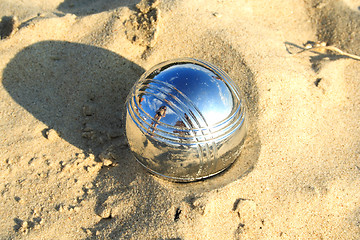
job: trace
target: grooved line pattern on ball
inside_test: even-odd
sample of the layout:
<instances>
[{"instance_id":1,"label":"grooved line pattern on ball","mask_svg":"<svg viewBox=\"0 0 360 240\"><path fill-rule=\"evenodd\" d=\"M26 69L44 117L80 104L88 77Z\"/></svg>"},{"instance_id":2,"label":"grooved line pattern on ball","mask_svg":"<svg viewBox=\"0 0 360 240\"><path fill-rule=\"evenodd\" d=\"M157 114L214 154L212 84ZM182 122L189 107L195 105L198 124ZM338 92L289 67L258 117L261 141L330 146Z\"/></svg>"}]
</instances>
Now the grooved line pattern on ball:
<instances>
[{"instance_id":1,"label":"grooved line pattern on ball","mask_svg":"<svg viewBox=\"0 0 360 240\"><path fill-rule=\"evenodd\" d=\"M159 84L177 92L187 101L185 103L175 96L163 91L151 85L151 89L160 92L166 96L168 96L175 100L176 104L177 103L184 108L177 108L192 116L195 121L198 128L199 128L200 130L201 126L197 118L193 115L191 109L195 112L200 116L206 127L209 132L212 133L204 117L199 110L191 100L182 92L172 85L155 79L146 79L151 80L155 83ZM198 148L200 160L201 162L201 166L199 170L199 175L204 164L204 160L205 154L209 163L211 156L212 155L215 161L216 159L216 146L211 133L210 136L212 138L213 152L212 154L209 146L208 143L204 143L205 149L203 149L199 143L198 138L192 128L188 128L193 134L197 141ZM182 119L182 114L180 115L176 112L182 120L183 120L187 123L186 119ZM201 137L206 138L201 130ZM166 101L170 106L173 103ZM151 93L147 92L148 94L155 95ZM192 109L188 108L189 105ZM157 96L156 98L160 100ZM164 101L165 99L161 100Z\"/></svg>"},{"instance_id":2,"label":"grooved line pattern on ball","mask_svg":"<svg viewBox=\"0 0 360 240\"><path fill-rule=\"evenodd\" d=\"M198 120L191 110L192 107L199 116L204 123L206 128L210 133L210 138L212 139L211 144L212 142L213 151L211 151L208 143L206 142L205 145L208 160L211 156L212 155L215 162L217 155L217 150L216 145L213 138L212 132L207 123L206 120L200 111L192 101L183 93L174 86L171 84L155 79L148 79L146 80L151 80L158 84L159 84L177 92L186 100L186 103L183 102L175 96L171 94L165 93L158 89L157 90L168 96L172 97L176 102L180 104L183 108L179 108L193 118L198 126L199 130L200 129L202 128ZM202 136L205 140L206 140L206 136L204 135L203 130L201 130ZM194 131L193 135L196 136L196 134ZM199 142L197 137L195 137L197 141L198 142ZM189 104L190 108L185 103ZM201 151L203 156L203 151L201 149Z\"/></svg>"}]
</instances>

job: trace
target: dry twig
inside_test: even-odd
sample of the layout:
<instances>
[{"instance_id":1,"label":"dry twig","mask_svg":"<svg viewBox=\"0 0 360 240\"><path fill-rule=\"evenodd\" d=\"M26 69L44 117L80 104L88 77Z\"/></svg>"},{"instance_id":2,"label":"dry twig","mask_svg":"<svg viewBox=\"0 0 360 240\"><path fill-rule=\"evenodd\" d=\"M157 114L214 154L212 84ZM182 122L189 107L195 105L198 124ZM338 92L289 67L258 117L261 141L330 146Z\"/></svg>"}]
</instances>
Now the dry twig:
<instances>
[{"instance_id":1,"label":"dry twig","mask_svg":"<svg viewBox=\"0 0 360 240\"><path fill-rule=\"evenodd\" d=\"M315 43L310 43L306 44L304 49L294 54L295 55L308 51L317 52L315 53L323 54L327 52L325 51L332 51L344 56L357 60L360 60L360 56L359 56L352 54L347 53L343 51L336 47L332 46L326 46L326 43L324 42L319 42Z\"/></svg>"}]
</instances>

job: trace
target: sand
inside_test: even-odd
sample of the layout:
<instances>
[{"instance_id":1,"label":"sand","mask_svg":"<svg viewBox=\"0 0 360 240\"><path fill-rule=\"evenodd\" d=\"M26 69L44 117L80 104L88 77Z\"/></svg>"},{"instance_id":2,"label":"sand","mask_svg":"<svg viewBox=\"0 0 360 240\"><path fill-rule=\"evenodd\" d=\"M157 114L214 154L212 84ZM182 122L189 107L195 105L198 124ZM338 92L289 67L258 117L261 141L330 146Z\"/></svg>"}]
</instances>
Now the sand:
<instances>
[{"instance_id":1,"label":"sand","mask_svg":"<svg viewBox=\"0 0 360 240\"><path fill-rule=\"evenodd\" d=\"M0 8L0 239L222 239L360 239L360 61L329 52L319 53L308 51L295 55L307 41L321 41L352 54L360 54L360 1L356 0L252 0L200 0L196 1L178 0L145 1L133 0L64 0L1 0ZM239 159L227 172L208 180L187 184L172 183L149 174L132 157L124 135L124 102L131 87L143 72L159 62L178 57L194 57L208 61L224 69L241 88L249 113L249 132Z\"/></svg>"}]
</instances>

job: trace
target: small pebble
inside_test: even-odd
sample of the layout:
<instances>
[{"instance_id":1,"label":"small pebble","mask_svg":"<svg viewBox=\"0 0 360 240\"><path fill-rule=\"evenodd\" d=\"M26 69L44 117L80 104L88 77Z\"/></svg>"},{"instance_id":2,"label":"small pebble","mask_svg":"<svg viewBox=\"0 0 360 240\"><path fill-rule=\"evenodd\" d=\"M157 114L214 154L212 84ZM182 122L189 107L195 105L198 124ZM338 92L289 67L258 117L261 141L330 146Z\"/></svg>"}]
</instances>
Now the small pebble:
<instances>
[{"instance_id":1,"label":"small pebble","mask_svg":"<svg viewBox=\"0 0 360 240\"><path fill-rule=\"evenodd\" d=\"M94 115L95 111L94 107L92 105L86 104L83 106L83 112L84 116L90 116Z\"/></svg>"},{"instance_id":2,"label":"small pebble","mask_svg":"<svg viewBox=\"0 0 360 240\"><path fill-rule=\"evenodd\" d=\"M64 207L62 206L59 207L59 212L63 212L64 211Z\"/></svg>"},{"instance_id":3,"label":"small pebble","mask_svg":"<svg viewBox=\"0 0 360 240\"><path fill-rule=\"evenodd\" d=\"M10 37L18 30L19 22L17 17L15 16L5 16L0 19L0 40L3 39Z\"/></svg>"},{"instance_id":4,"label":"small pebble","mask_svg":"<svg viewBox=\"0 0 360 240\"><path fill-rule=\"evenodd\" d=\"M87 189L90 189L94 187L93 183L92 182L88 182L83 186Z\"/></svg>"},{"instance_id":5,"label":"small pebble","mask_svg":"<svg viewBox=\"0 0 360 240\"><path fill-rule=\"evenodd\" d=\"M107 208L103 210L99 215L101 218L106 219L111 217L111 209L109 208Z\"/></svg>"},{"instance_id":6,"label":"small pebble","mask_svg":"<svg viewBox=\"0 0 360 240\"><path fill-rule=\"evenodd\" d=\"M53 141L59 138L59 134L55 131L57 130L52 129L48 129L45 133L47 139L51 141Z\"/></svg>"},{"instance_id":7,"label":"small pebble","mask_svg":"<svg viewBox=\"0 0 360 240\"><path fill-rule=\"evenodd\" d=\"M33 214L35 217L40 215L39 214L39 213L37 209L34 209L33 212Z\"/></svg>"},{"instance_id":8,"label":"small pebble","mask_svg":"<svg viewBox=\"0 0 360 240\"><path fill-rule=\"evenodd\" d=\"M82 133L82 137L88 139L93 139L95 135L95 133L96 132L92 131L89 132L86 131Z\"/></svg>"},{"instance_id":9,"label":"small pebble","mask_svg":"<svg viewBox=\"0 0 360 240\"><path fill-rule=\"evenodd\" d=\"M104 166L115 166L116 164L115 159L118 157L112 151L113 146L110 147L99 155L99 158L102 162Z\"/></svg>"},{"instance_id":10,"label":"small pebble","mask_svg":"<svg viewBox=\"0 0 360 240\"><path fill-rule=\"evenodd\" d=\"M28 222L26 221L25 220L22 224L22 228L25 229L27 229L29 226Z\"/></svg>"},{"instance_id":11,"label":"small pebble","mask_svg":"<svg viewBox=\"0 0 360 240\"><path fill-rule=\"evenodd\" d=\"M99 155L100 160L103 162L107 161L105 160L110 160L111 161L112 160L109 152L105 151L106 152L103 152L100 154Z\"/></svg>"},{"instance_id":12,"label":"small pebble","mask_svg":"<svg viewBox=\"0 0 360 240\"><path fill-rule=\"evenodd\" d=\"M217 18L221 18L222 16L223 15L217 12L215 12L214 11L213 16Z\"/></svg>"},{"instance_id":13,"label":"small pebble","mask_svg":"<svg viewBox=\"0 0 360 240\"><path fill-rule=\"evenodd\" d=\"M111 160L107 159L106 158L103 162L104 167L105 166L109 166L113 165L113 162Z\"/></svg>"}]
</instances>

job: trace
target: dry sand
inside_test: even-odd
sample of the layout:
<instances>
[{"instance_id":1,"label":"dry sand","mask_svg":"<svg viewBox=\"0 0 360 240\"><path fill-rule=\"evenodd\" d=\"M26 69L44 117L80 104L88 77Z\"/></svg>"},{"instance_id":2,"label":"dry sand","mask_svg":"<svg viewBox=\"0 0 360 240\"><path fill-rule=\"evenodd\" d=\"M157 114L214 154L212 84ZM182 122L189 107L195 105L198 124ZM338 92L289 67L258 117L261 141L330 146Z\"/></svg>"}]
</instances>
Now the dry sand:
<instances>
[{"instance_id":1,"label":"dry sand","mask_svg":"<svg viewBox=\"0 0 360 240\"><path fill-rule=\"evenodd\" d=\"M360 54L360 1L356 0L269 0L178 0L144 1L136 7L140 0L27 0L0 0L0 80L0 239L263 239L360 239L360 62L343 56L308 52L292 56L307 41L322 41L353 54ZM236 163L228 172L208 180L189 184L170 183L148 174L133 158L126 144L122 119L125 98L130 88L145 70L162 61L179 57L194 57L209 61L224 69L242 89L249 110L250 130L241 155Z\"/></svg>"}]
</instances>

